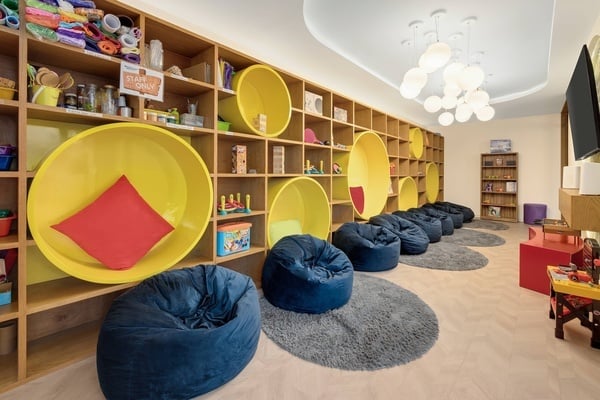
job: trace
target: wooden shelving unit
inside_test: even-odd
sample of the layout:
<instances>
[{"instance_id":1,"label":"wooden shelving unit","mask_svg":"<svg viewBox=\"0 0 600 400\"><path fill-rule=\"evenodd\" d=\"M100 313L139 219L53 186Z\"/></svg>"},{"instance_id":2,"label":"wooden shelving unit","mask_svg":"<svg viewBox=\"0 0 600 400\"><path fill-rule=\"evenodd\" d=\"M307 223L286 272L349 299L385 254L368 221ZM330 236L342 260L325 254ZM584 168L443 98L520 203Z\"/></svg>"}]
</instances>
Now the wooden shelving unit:
<instances>
[{"instance_id":1,"label":"wooden shelving unit","mask_svg":"<svg viewBox=\"0 0 600 400\"><path fill-rule=\"evenodd\" d=\"M306 159L324 163L324 174L311 177L324 188L331 208L330 233L342 224L356 218L346 187L347 175L332 172L333 162L343 164L347 159L356 134L366 130L374 131L386 145L391 171L390 191L383 212L396 211L399 206L398 181L410 175L417 183L419 205L426 203L424 170L428 162L436 163L439 171L439 200L443 200L444 137L425 130L425 153L419 160L409 156L409 131L414 125L272 66L282 76L291 98L291 121L280 136L264 138L247 132L226 132L218 130L219 100L237 95L216 85L216 66L220 58L227 60L239 71L261 61L116 1L96 0L96 7L112 14L129 16L142 31L141 58L144 59L144 43L160 39L164 50L164 69L176 65L183 69L206 61L213 70L207 82L165 72L164 102L146 101L140 97L127 95L127 105L133 109L132 117L80 112L30 103L26 64L47 67L59 73L70 72L76 83L118 86L121 60L59 43L38 40L28 34L23 22L19 31L0 26L0 75L17 82L18 96L13 100L0 100L0 142L18 146L18 157L11 170L0 172L0 208L12 209L18 216L9 235L0 239L0 250L18 249L18 262L10 277L13 284L12 304L0 306L0 323L15 323L17 330L17 351L0 356L0 392L94 353L98 328L112 299L136 283L106 285L87 282L66 275L44 258L27 229L27 194L37 166L60 142L88 128L115 122L139 122L166 128L189 142L206 163L213 186L215 206L220 195L239 192L252 195L252 213L222 217L214 210L204 234L187 256L172 268L182 268L204 263L215 263L248 275L258 284L267 250L268 187L270 183L278 179L302 176ZM216 255L217 225L233 220L252 222L251 250L222 257ZM189 102L198 102L198 114L204 116L204 127L179 126L144 119L144 109L151 107L161 110L176 107L182 112ZM256 173L244 175L231 174L231 146L235 144L245 144L249 150L248 166ZM323 96L323 112L317 115L304 109L305 90ZM285 146L285 174L272 174L272 148L279 145ZM304 130L310 126L325 145L304 143ZM346 121L335 117L335 109L346 110ZM35 277L41 269L53 272L43 280ZM20 10L24 14L26 3L20 0Z\"/></svg>"},{"instance_id":2,"label":"wooden shelving unit","mask_svg":"<svg viewBox=\"0 0 600 400\"><path fill-rule=\"evenodd\" d=\"M481 156L481 162L480 166L481 170L481 199L480 218L501 221L514 222L518 222L518 153L483 153Z\"/></svg>"}]
</instances>

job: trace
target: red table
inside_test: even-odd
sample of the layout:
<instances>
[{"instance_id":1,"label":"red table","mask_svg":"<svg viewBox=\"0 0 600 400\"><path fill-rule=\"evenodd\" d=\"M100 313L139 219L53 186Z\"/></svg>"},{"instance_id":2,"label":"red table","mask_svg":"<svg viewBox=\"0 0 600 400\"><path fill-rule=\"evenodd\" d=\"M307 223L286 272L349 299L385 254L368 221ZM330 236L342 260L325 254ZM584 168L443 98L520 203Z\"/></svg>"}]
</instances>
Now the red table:
<instances>
[{"instance_id":1,"label":"red table","mask_svg":"<svg viewBox=\"0 0 600 400\"><path fill-rule=\"evenodd\" d=\"M558 265L563 264L567 265L572 262L579 266L582 264L582 252L583 246L581 241L574 243L573 239L567 236L558 234L550 233L543 234L542 227L537 226L529 227L529 240L520 243L519 264L519 286L547 295L550 295L550 283L547 272L547 265Z\"/></svg>"}]
</instances>

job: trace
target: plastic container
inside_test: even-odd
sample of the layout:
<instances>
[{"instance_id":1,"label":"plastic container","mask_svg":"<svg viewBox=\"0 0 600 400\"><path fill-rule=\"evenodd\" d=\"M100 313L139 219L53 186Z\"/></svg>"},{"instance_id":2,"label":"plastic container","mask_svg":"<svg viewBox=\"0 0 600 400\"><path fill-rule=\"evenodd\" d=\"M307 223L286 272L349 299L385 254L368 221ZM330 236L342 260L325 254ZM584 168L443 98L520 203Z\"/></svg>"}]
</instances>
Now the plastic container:
<instances>
[{"instance_id":1,"label":"plastic container","mask_svg":"<svg viewBox=\"0 0 600 400\"><path fill-rule=\"evenodd\" d=\"M229 131L231 123L224 121L219 121L218 120L217 125L218 130L223 131Z\"/></svg>"},{"instance_id":2,"label":"plastic container","mask_svg":"<svg viewBox=\"0 0 600 400\"><path fill-rule=\"evenodd\" d=\"M13 155L0 155L0 169L1 171L5 171L10 170L11 165L13 160L16 157Z\"/></svg>"},{"instance_id":3,"label":"plastic container","mask_svg":"<svg viewBox=\"0 0 600 400\"><path fill-rule=\"evenodd\" d=\"M243 251L249 250L251 238L250 236L252 223L247 222L234 222L217 226L217 256L224 256Z\"/></svg>"},{"instance_id":4,"label":"plastic container","mask_svg":"<svg viewBox=\"0 0 600 400\"><path fill-rule=\"evenodd\" d=\"M17 92L17 90L9 88L4 87L0 87L0 99L5 99L10 100L14 99L14 97Z\"/></svg>"}]
</instances>

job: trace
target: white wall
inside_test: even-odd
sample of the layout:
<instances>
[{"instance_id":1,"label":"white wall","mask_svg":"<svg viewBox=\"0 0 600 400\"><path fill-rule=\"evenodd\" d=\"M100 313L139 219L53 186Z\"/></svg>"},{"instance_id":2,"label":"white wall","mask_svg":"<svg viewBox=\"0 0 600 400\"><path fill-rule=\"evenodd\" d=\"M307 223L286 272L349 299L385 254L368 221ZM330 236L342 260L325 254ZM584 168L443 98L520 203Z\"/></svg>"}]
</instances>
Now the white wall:
<instances>
[{"instance_id":1,"label":"white wall","mask_svg":"<svg viewBox=\"0 0 600 400\"><path fill-rule=\"evenodd\" d=\"M480 154L489 152L490 139L510 139L512 143L512 151L519 153L518 196L519 205L518 218L523 221L523 203L542 203L548 205L547 218L560 218L560 212L558 208L558 191L561 179L560 160L560 114L553 114L513 119L495 120L462 124L454 124L448 127L440 127L436 130L443 135L445 140L444 163L444 196L445 200L465 205L471 208L479 215L481 187L480 180Z\"/></svg>"}]
</instances>

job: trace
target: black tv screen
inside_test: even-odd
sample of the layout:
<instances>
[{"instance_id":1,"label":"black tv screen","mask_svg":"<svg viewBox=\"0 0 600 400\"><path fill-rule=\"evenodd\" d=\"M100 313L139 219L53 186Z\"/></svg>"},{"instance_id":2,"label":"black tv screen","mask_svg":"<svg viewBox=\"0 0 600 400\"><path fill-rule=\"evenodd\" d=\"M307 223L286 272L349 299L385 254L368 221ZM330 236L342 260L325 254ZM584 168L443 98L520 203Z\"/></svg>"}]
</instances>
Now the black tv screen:
<instances>
[{"instance_id":1,"label":"black tv screen","mask_svg":"<svg viewBox=\"0 0 600 400\"><path fill-rule=\"evenodd\" d=\"M572 138L575 159L580 160L588 157L600 151L600 112L593 68L588 48L585 44L581 51L566 92L566 98Z\"/></svg>"}]
</instances>

